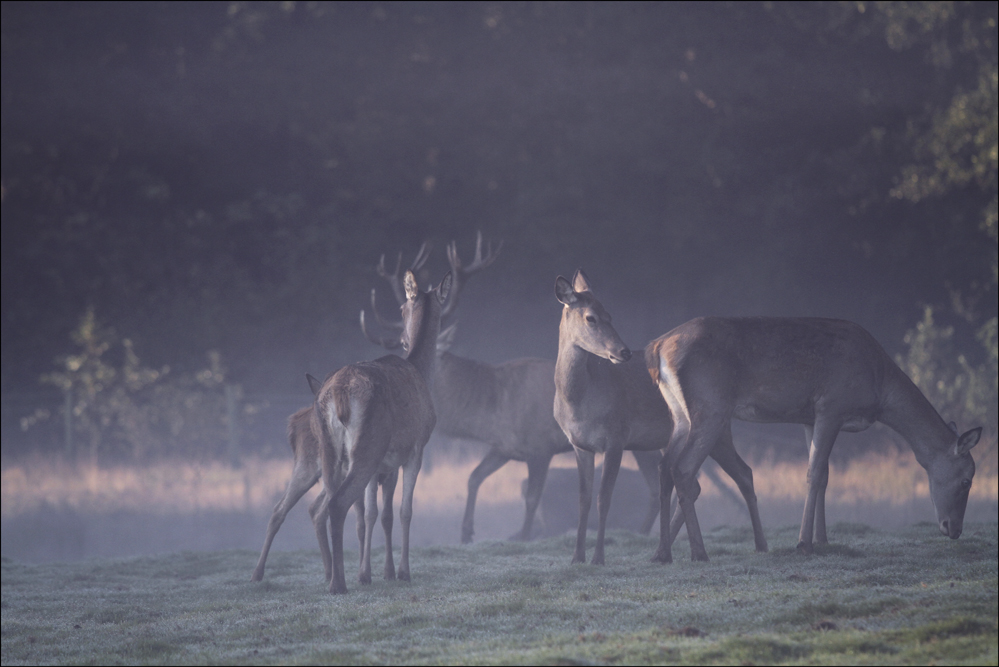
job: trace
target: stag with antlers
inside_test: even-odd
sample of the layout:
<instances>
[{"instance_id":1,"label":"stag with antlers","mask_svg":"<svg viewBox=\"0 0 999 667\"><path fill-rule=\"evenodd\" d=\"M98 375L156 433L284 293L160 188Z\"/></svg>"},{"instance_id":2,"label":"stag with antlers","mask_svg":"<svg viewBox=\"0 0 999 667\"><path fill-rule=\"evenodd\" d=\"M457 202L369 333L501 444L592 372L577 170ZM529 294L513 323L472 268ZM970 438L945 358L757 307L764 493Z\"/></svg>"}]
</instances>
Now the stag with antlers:
<instances>
[{"instance_id":1,"label":"stag with antlers","mask_svg":"<svg viewBox=\"0 0 999 667\"><path fill-rule=\"evenodd\" d=\"M388 355L370 362L355 363L338 370L320 384L310 377L315 394L311 428L318 438L323 482L330 522L332 566L329 588L331 593L347 593L343 555L343 530L347 511L366 496L369 510L365 515L365 534L362 548L360 580L370 582L370 553L374 520L377 515L377 485L391 480L401 466L403 470L403 495L400 516L402 524L402 551L397 577L404 580L410 580L409 542L413 495L425 445L436 423L436 415L430 393L436 370L436 343L439 332L442 307L451 288L452 278L449 272L437 288L425 293L420 291L413 273L408 271L402 281L407 301L402 310L404 326L402 344L406 358ZM386 501L391 508L392 484L385 487Z\"/></svg>"}]
</instances>

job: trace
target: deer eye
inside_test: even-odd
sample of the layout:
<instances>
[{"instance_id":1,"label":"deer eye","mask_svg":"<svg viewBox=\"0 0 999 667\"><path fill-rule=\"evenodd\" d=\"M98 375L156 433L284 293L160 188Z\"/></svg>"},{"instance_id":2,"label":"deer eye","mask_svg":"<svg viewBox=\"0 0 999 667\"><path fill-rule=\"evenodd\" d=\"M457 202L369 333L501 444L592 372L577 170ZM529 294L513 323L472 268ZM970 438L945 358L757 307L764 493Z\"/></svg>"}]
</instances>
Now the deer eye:
<instances>
[{"instance_id":1,"label":"deer eye","mask_svg":"<svg viewBox=\"0 0 999 667\"><path fill-rule=\"evenodd\" d=\"M970 489L972 482L970 479L966 478L961 481L961 487L966 490Z\"/></svg>"},{"instance_id":2,"label":"deer eye","mask_svg":"<svg viewBox=\"0 0 999 667\"><path fill-rule=\"evenodd\" d=\"M588 323L595 324L597 320L596 319L593 315L586 315L585 319Z\"/></svg>"}]
</instances>

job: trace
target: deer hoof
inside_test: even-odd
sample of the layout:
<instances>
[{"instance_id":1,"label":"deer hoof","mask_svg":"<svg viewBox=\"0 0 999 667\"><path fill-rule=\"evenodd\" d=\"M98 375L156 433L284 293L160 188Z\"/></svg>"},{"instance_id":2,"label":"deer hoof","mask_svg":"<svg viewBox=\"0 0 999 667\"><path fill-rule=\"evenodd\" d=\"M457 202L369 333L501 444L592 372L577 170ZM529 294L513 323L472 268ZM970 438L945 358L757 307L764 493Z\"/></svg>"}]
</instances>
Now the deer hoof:
<instances>
[{"instance_id":1,"label":"deer hoof","mask_svg":"<svg viewBox=\"0 0 999 667\"><path fill-rule=\"evenodd\" d=\"M813 547L812 543L808 542L800 541L797 546L796 549L800 552L806 555L811 555L813 552Z\"/></svg>"},{"instance_id":2,"label":"deer hoof","mask_svg":"<svg viewBox=\"0 0 999 667\"><path fill-rule=\"evenodd\" d=\"M657 551L652 558L650 562L656 563L667 564L671 564L673 561L672 557L671 552L668 551L664 553L659 551Z\"/></svg>"}]
</instances>

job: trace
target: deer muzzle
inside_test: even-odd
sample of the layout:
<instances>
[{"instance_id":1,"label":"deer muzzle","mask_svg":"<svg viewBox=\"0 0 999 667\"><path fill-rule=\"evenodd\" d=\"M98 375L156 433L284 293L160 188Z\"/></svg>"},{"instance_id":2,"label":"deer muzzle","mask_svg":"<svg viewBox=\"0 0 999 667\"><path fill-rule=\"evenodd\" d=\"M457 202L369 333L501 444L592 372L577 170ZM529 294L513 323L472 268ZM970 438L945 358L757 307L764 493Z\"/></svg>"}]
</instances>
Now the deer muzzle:
<instances>
[{"instance_id":1,"label":"deer muzzle","mask_svg":"<svg viewBox=\"0 0 999 667\"><path fill-rule=\"evenodd\" d=\"M940 521L939 526L942 534L952 539L958 539L963 531L963 527L962 523L953 522L949 519L944 519Z\"/></svg>"},{"instance_id":2,"label":"deer muzzle","mask_svg":"<svg viewBox=\"0 0 999 667\"><path fill-rule=\"evenodd\" d=\"M615 363L619 363L626 362L631 359L632 353L629 348L625 347L619 350L611 355L611 361Z\"/></svg>"}]
</instances>

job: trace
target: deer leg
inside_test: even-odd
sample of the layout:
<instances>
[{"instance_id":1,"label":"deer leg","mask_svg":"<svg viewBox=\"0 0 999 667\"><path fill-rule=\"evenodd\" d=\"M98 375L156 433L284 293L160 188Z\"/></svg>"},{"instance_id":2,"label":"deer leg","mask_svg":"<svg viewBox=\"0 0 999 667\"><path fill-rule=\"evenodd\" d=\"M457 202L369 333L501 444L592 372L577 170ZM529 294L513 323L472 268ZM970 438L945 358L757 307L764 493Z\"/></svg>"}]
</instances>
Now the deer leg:
<instances>
[{"instance_id":1,"label":"deer leg","mask_svg":"<svg viewBox=\"0 0 999 667\"><path fill-rule=\"evenodd\" d=\"M533 521L542 496L546 479L550 465L551 457L530 459L527 461L528 471L527 489L525 495L525 515L523 527L519 533L511 536L510 540L526 541L530 540Z\"/></svg>"},{"instance_id":2,"label":"deer leg","mask_svg":"<svg viewBox=\"0 0 999 667\"><path fill-rule=\"evenodd\" d=\"M612 449L605 452L603 462L603 470L601 478L601 486L598 496L598 525L597 540L592 564L604 564L604 542L606 522L610 507L613 490L619 471L623 453L622 449Z\"/></svg>"},{"instance_id":3,"label":"deer leg","mask_svg":"<svg viewBox=\"0 0 999 667\"><path fill-rule=\"evenodd\" d=\"M825 490L826 486L825 483L816 498L815 509L814 540L816 544L828 544L828 540L826 526L825 501ZM828 478L828 462L825 467L825 473L826 481Z\"/></svg>"},{"instance_id":4,"label":"deer leg","mask_svg":"<svg viewBox=\"0 0 999 667\"><path fill-rule=\"evenodd\" d=\"M576 455L580 486L579 507L579 519L575 551L571 563L585 563L585 544L589 513L591 506L594 475L594 453L574 447Z\"/></svg>"},{"instance_id":5,"label":"deer leg","mask_svg":"<svg viewBox=\"0 0 999 667\"><path fill-rule=\"evenodd\" d=\"M663 456L660 462L660 543L652 562L672 563L671 547L684 523L684 514L679 502L679 491L676 503L672 502L672 492L675 487L675 480L673 476L673 470L680 452L684 450L690 438L691 425L683 404L675 399L675 395L667 383L660 380L658 386L673 415L674 427L670 438L663 452Z\"/></svg>"},{"instance_id":6,"label":"deer leg","mask_svg":"<svg viewBox=\"0 0 999 667\"><path fill-rule=\"evenodd\" d=\"M828 543L826 527L824 492L817 497L815 507L814 531L815 543L822 544ZM804 426L806 438L806 448L811 449L811 444L813 440L813 427L809 425Z\"/></svg>"},{"instance_id":7,"label":"deer leg","mask_svg":"<svg viewBox=\"0 0 999 667\"><path fill-rule=\"evenodd\" d=\"M756 551L761 553L769 551L758 509L758 505L754 487L752 470L739 455L734 446L731 433L731 422L728 422L710 455L719 465L736 483L745 501L749 513L754 534L755 546ZM711 480L718 484L721 480Z\"/></svg>"},{"instance_id":8,"label":"deer leg","mask_svg":"<svg viewBox=\"0 0 999 667\"><path fill-rule=\"evenodd\" d=\"M262 581L265 565L273 540L287 515L292 508L310 488L315 485L321 475L321 471L314 463L310 464L303 459L296 462L285 493L274 509L267 527L264 544L257 564L251 576L251 581Z\"/></svg>"},{"instance_id":9,"label":"deer leg","mask_svg":"<svg viewBox=\"0 0 999 667\"><path fill-rule=\"evenodd\" d=\"M699 424L691 424L690 433L682 451L677 452L671 460L676 462L671 466L678 497L678 504L682 510L691 550L691 559L697 561L707 561L708 559L694 505L701 489L697 479L698 472L704 460L720 438L725 422L719 419L709 419Z\"/></svg>"},{"instance_id":10,"label":"deer leg","mask_svg":"<svg viewBox=\"0 0 999 667\"><path fill-rule=\"evenodd\" d=\"M398 479L398 468L391 473L385 474L382 484L383 499L382 520L382 525L385 537L385 555L384 576L385 580L396 580L396 574L393 555L392 541L394 494Z\"/></svg>"},{"instance_id":11,"label":"deer leg","mask_svg":"<svg viewBox=\"0 0 999 667\"><path fill-rule=\"evenodd\" d=\"M327 495L324 487L323 490L310 505L309 512L311 518L315 529L324 566L325 575L327 583L331 580L332 574L332 560L330 550L329 534L327 529L328 515Z\"/></svg>"},{"instance_id":12,"label":"deer leg","mask_svg":"<svg viewBox=\"0 0 999 667\"><path fill-rule=\"evenodd\" d=\"M657 451L632 451L640 472L649 488L650 496L648 510L639 528L641 534L649 535L656 517L660 511L659 491L660 487L658 464L662 457L661 452Z\"/></svg>"},{"instance_id":13,"label":"deer leg","mask_svg":"<svg viewBox=\"0 0 999 667\"><path fill-rule=\"evenodd\" d=\"M672 501L669 525L670 545L674 542L684 524L684 516L683 511L679 504L678 497Z\"/></svg>"},{"instance_id":14,"label":"deer leg","mask_svg":"<svg viewBox=\"0 0 999 667\"><path fill-rule=\"evenodd\" d=\"M329 584L329 593L334 594L342 594L347 592L345 577L344 555L343 548L343 530L346 517L349 507L342 507L335 498L328 501L328 508L331 526L332 560L332 574Z\"/></svg>"},{"instance_id":15,"label":"deer leg","mask_svg":"<svg viewBox=\"0 0 999 667\"><path fill-rule=\"evenodd\" d=\"M825 538L825 525L824 496L828 480L828 461L831 450L842 424L817 419L812 429L812 437L809 450L808 481L808 493L804 510L797 549L809 555L813 550L813 529L817 538ZM817 520L820 515L820 527Z\"/></svg>"},{"instance_id":16,"label":"deer leg","mask_svg":"<svg viewBox=\"0 0 999 667\"><path fill-rule=\"evenodd\" d=\"M356 532L358 540L359 566L363 568L364 558L365 526L366 526L365 515L366 506L365 497L362 493L362 497L354 504L355 516Z\"/></svg>"},{"instance_id":17,"label":"deer leg","mask_svg":"<svg viewBox=\"0 0 999 667\"><path fill-rule=\"evenodd\" d=\"M359 580L361 584L367 585L371 583L371 555L374 527L378 518L378 510L377 495L379 474L373 475L365 488L363 500L359 500L356 504L359 526L363 525L363 538L361 549ZM362 534L359 527L358 532L359 538Z\"/></svg>"},{"instance_id":18,"label":"deer leg","mask_svg":"<svg viewBox=\"0 0 999 667\"><path fill-rule=\"evenodd\" d=\"M330 523L333 568L329 589L331 594L346 593L344 554L343 545L343 533L346 516L354 504L363 499L367 483L374 474L375 465L352 467L337 486L333 482L338 476L324 456L324 469L323 478L328 500L327 504Z\"/></svg>"},{"instance_id":19,"label":"deer leg","mask_svg":"<svg viewBox=\"0 0 999 667\"><path fill-rule=\"evenodd\" d=\"M659 509L660 523L660 536L658 548L651 560L652 562L665 563L672 563L671 546L675 535L672 531L672 524L669 518L672 492L674 485L669 463L665 455L659 462L660 505ZM679 506L676 510L679 514Z\"/></svg>"},{"instance_id":20,"label":"deer leg","mask_svg":"<svg viewBox=\"0 0 999 667\"><path fill-rule=\"evenodd\" d=\"M468 480L467 486L468 492L465 511L462 524L461 543L466 544L471 543L474 532L473 528L474 512L478 491L480 486L486 478L495 472L509 461L509 457L504 456L495 448L491 448L485 457L472 472Z\"/></svg>"},{"instance_id":21,"label":"deer leg","mask_svg":"<svg viewBox=\"0 0 999 667\"><path fill-rule=\"evenodd\" d=\"M418 475L422 466L422 460L423 446L418 446L414 451L410 459L403 468L403 493L400 514L402 529L402 552L397 574L399 580L406 581L411 581L409 558L410 528L413 512L413 496Z\"/></svg>"}]
</instances>

